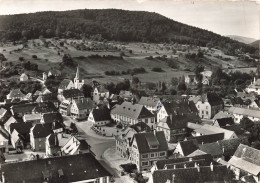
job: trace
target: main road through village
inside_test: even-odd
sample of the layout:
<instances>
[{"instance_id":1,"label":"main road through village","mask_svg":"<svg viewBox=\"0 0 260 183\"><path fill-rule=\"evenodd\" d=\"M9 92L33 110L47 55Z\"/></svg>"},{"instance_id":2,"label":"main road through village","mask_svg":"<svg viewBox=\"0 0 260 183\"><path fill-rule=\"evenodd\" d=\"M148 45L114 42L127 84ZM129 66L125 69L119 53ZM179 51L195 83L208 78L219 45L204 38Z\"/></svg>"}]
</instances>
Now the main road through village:
<instances>
[{"instance_id":1,"label":"main road through village","mask_svg":"<svg viewBox=\"0 0 260 183\"><path fill-rule=\"evenodd\" d=\"M109 162L108 162L102 158L102 156L105 150L111 147L115 146L115 138L113 137L104 137L97 134L91 129L91 123L86 121L77 122L77 121L69 117L65 116L63 116L64 120L64 122L68 127L72 121L73 122L75 123L78 130L79 134L78 138L86 140L86 141L91 147L91 151L96 155L96 159L98 159L101 164L113 175L116 177L118 177L118 172L114 169L110 167Z\"/></svg>"}]
</instances>

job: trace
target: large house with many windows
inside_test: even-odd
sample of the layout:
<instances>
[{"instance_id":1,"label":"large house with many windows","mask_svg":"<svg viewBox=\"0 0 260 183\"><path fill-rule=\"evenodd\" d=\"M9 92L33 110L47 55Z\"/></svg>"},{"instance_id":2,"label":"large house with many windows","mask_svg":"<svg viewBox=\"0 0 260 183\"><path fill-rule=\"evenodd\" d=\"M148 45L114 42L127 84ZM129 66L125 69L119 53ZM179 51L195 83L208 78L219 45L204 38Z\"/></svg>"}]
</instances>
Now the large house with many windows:
<instances>
[{"instance_id":1,"label":"large house with many windows","mask_svg":"<svg viewBox=\"0 0 260 183\"><path fill-rule=\"evenodd\" d=\"M139 171L149 171L153 165L157 160L161 160L166 158L167 156L168 145L166 140L165 137L164 132L160 131L159 132L153 131L155 132L138 133L134 134L131 145L130 153L130 157L129 158L133 164L136 164Z\"/></svg>"},{"instance_id":2,"label":"large house with many windows","mask_svg":"<svg viewBox=\"0 0 260 183\"><path fill-rule=\"evenodd\" d=\"M131 125L135 124L139 122L143 122L147 124L151 129L155 129L156 125L155 124L155 117L147 108L142 105L138 104L134 104L130 102L126 102L126 101L119 105L115 105L113 109L112 107L111 113L111 117L114 121L122 123L124 125Z\"/></svg>"}]
</instances>

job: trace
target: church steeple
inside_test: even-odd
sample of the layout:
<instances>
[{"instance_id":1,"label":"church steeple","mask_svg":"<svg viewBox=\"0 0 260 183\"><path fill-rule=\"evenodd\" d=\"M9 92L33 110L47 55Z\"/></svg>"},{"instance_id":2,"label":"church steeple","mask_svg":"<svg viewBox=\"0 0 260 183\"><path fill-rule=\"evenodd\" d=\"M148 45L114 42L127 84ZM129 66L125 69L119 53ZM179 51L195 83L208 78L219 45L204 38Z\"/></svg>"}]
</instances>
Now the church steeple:
<instances>
[{"instance_id":1,"label":"church steeple","mask_svg":"<svg viewBox=\"0 0 260 183\"><path fill-rule=\"evenodd\" d=\"M75 79L80 80L81 80L80 76L79 67L78 65L77 68Z\"/></svg>"}]
</instances>

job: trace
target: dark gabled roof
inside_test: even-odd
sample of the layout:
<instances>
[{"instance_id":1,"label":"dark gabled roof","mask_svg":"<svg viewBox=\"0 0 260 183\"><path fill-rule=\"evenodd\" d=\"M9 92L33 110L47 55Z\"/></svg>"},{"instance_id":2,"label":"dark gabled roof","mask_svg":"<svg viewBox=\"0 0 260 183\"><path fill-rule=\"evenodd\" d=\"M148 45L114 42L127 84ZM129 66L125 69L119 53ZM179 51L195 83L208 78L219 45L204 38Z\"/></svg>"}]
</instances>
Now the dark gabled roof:
<instances>
[{"instance_id":1,"label":"dark gabled roof","mask_svg":"<svg viewBox=\"0 0 260 183\"><path fill-rule=\"evenodd\" d=\"M20 104L11 106L12 111L15 113L31 113L33 110L37 105L37 103L29 103L27 104Z\"/></svg>"},{"instance_id":2,"label":"dark gabled roof","mask_svg":"<svg viewBox=\"0 0 260 183\"><path fill-rule=\"evenodd\" d=\"M45 102L58 102L57 93L48 93L44 95L42 95L42 101Z\"/></svg>"},{"instance_id":3,"label":"dark gabled roof","mask_svg":"<svg viewBox=\"0 0 260 183\"><path fill-rule=\"evenodd\" d=\"M180 140L179 144L182 150L184 156L186 156L190 154L199 148L198 143L196 140L192 139L193 140L181 141Z\"/></svg>"},{"instance_id":4,"label":"dark gabled roof","mask_svg":"<svg viewBox=\"0 0 260 183\"><path fill-rule=\"evenodd\" d=\"M194 136L188 137L185 139L189 140L193 139L198 140L196 141L200 144L209 143L216 142L220 140L223 140L224 138L224 133L217 133L215 134L206 135L198 136Z\"/></svg>"},{"instance_id":5,"label":"dark gabled roof","mask_svg":"<svg viewBox=\"0 0 260 183\"><path fill-rule=\"evenodd\" d=\"M14 129L20 134L22 135L27 134L31 133L30 132L30 130L32 127L33 126L32 123L28 122L26 123L22 122L20 123L14 123L10 124L10 132L12 133Z\"/></svg>"},{"instance_id":6,"label":"dark gabled roof","mask_svg":"<svg viewBox=\"0 0 260 183\"><path fill-rule=\"evenodd\" d=\"M79 146L79 150L85 150L89 149L89 144L85 141L87 140L79 140L80 144Z\"/></svg>"},{"instance_id":7,"label":"dark gabled roof","mask_svg":"<svg viewBox=\"0 0 260 183\"><path fill-rule=\"evenodd\" d=\"M52 123L48 123L44 124L37 124L32 128L32 132L34 136L34 138L39 138L46 137L52 133L53 132L52 129Z\"/></svg>"},{"instance_id":8,"label":"dark gabled roof","mask_svg":"<svg viewBox=\"0 0 260 183\"><path fill-rule=\"evenodd\" d=\"M231 126L227 126L221 127L227 130L234 131L236 135L243 135L245 132L246 131L242 128L241 127L238 123L238 125L236 124Z\"/></svg>"},{"instance_id":9,"label":"dark gabled roof","mask_svg":"<svg viewBox=\"0 0 260 183\"><path fill-rule=\"evenodd\" d=\"M183 128L187 127L188 122L195 123L197 123L201 121L200 117L195 113L189 113L191 114L174 115L165 117L165 118L160 121L163 122L167 123L168 127L171 129L176 129Z\"/></svg>"},{"instance_id":10,"label":"dark gabled roof","mask_svg":"<svg viewBox=\"0 0 260 183\"><path fill-rule=\"evenodd\" d=\"M148 132L152 131L151 130L151 129L146 123L142 122L139 122L135 124L130 126L130 128L134 129L137 133L145 131Z\"/></svg>"},{"instance_id":11,"label":"dark gabled roof","mask_svg":"<svg viewBox=\"0 0 260 183\"><path fill-rule=\"evenodd\" d=\"M101 121L111 120L111 118L109 110L105 108L102 108L98 109L93 109L92 111L93 117L96 122Z\"/></svg>"},{"instance_id":12,"label":"dark gabled roof","mask_svg":"<svg viewBox=\"0 0 260 183\"><path fill-rule=\"evenodd\" d=\"M232 117L230 117L226 118L216 119L216 120L218 123L220 127L226 126L229 125L233 125L234 123L234 121Z\"/></svg>"},{"instance_id":13,"label":"dark gabled roof","mask_svg":"<svg viewBox=\"0 0 260 183\"><path fill-rule=\"evenodd\" d=\"M139 152L140 153L147 153L152 152L167 151L168 149L168 145L163 131L160 131L156 132L156 135L154 135L154 132L139 133L135 134L134 135L134 139L136 139L137 144ZM157 149L150 149L149 144L149 143L153 143L155 142L154 139L156 139L158 141L159 145Z\"/></svg>"},{"instance_id":14,"label":"dark gabled roof","mask_svg":"<svg viewBox=\"0 0 260 183\"><path fill-rule=\"evenodd\" d=\"M72 81L68 79L63 79L65 80L62 80L59 86L59 89L61 89L65 90L69 84L71 81L72 83Z\"/></svg>"},{"instance_id":15,"label":"dark gabled roof","mask_svg":"<svg viewBox=\"0 0 260 183\"><path fill-rule=\"evenodd\" d=\"M94 179L101 177L112 176L95 158L92 154L88 153L80 154L67 156L63 156L52 158L39 159L39 160L24 161L12 163L7 163L3 164L1 168L1 172L5 172L5 177L7 182L11 182L22 183L23 181L27 182L40 183L45 182L43 174L50 175L48 182L59 183L72 182L76 182L85 180ZM59 174L63 174L60 178ZM85 163L79 163L83 161Z\"/></svg>"},{"instance_id":16,"label":"dark gabled roof","mask_svg":"<svg viewBox=\"0 0 260 183\"><path fill-rule=\"evenodd\" d=\"M33 110L33 112L38 113L45 113L58 112L58 110L52 102L41 102L43 103L38 103L38 104Z\"/></svg>"},{"instance_id":17,"label":"dark gabled roof","mask_svg":"<svg viewBox=\"0 0 260 183\"><path fill-rule=\"evenodd\" d=\"M130 102L124 102L120 105L116 105L111 111L112 114L117 114L129 117L133 119L137 119L148 118L154 117L154 115L147 109L142 105L138 104L133 104Z\"/></svg>"},{"instance_id":18,"label":"dark gabled roof","mask_svg":"<svg viewBox=\"0 0 260 183\"><path fill-rule=\"evenodd\" d=\"M94 108L95 104L90 98L83 98L79 99L74 99L74 101L76 105L79 110L89 109L89 110Z\"/></svg>"},{"instance_id":19,"label":"dark gabled roof","mask_svg":"<svg viewBox=\"0 0 260 183\"><path fill-rule=\"evenodd\" d=\"M158 169L163 169L166 164L171 164L175 163L186 162L190 160L190 159L195 160L199 160L204 159L202 160L212 161L213 159L213 157L209 154L205 154L203 155L199 155L191 157L184 157L169 159L160 160L156 161L156 165Z\"/></svg>"},{"instance_id":20,"label":"dark gabled roof","mask_svg":"<svg viewBox=\"0 0 260 183\"><path fill-rule=\"evenodd\" d=\"M197 168L185 168L179 169L159 170L155 170L152 175L153 179L153 183L164 183L168 181L166 180L172 180L173 174L175 175L174 180L175 183L185 183L206 182L218 182L231 181L228 177L228 171L226 166L214 166L213 168L213 172L210 167L211 166L202 166L204 167L200 167L200 171L199 172Z\"/></svg>"},{"instance_id":21,"label":"dark gabled roof","mask_svg":"<svg viewBox=\"0 0 260 183\"><path fill-rule=\"evenodd\" d=\"M80 97L84 97L83 93L78 89L67 89L69 90L64 90L63 93L64 98L68 99L69 98Z\"/></svg>"},{"instance_id":22,"label":"dark gabled roof","mask_svg":"<svg viewBox=\"0 0 260 183\"><path fill-rule=\"evenodd\" d=\"M178 115L194 113L198 113L198 111L193 101L189 101L188 99L184 98L174 101L168 102L163 103L163 105L168 115L176 114Z\"/></svg>"},{"instance_id":23,"label":"dark gabled roof","mask_svg":"<svg viewBox=\"0 0 260 183\"><path fill-rule=\"evenodd\" d=\"M214 157L219 157L223 155L223 151L221 146L216 142L212 142L214 143L210 143L199 145L199 149L204 152L208 154L210 154Z\"/></svg>"},{"instance_id":24,"label":"dark gabled roof","mask_svg":"<svg viewBox=\"0 0 260 183\"><path fill-rule=\"evenodd\" d=\"M44 123L51 123L55 121L61 123L63 123L63 119L61 114L58 112L54 113L47 113L43 114L42 118L43 118Z\"/></svg>"},{"instance_id":25,"label":"dark gabled roof","mask_svg":"<svg viewBox=\"0 0 260 183\"><path fill-rule=\"evenodd\" d=\"M201 97L202 102L205 102L207 100L211 106L219 105L223 105L223 101L221 97L217 94L212 92L208 92L207 94L203 94Z\"/></svg>"},{"instance_id":26,"label":"dark gabled roof","mask_svg":"<svg viewBox=\"0 0 260 183\"><path fill-rule=\"evenodd\" d=\"M223 140L218 141L219 144L222 148L224 152L224 156L230 156L234 155L235 152L240 144L249 145L248 138L246 137L241 137L243 138L239 138Z\"/></svg>"}]
</instances>

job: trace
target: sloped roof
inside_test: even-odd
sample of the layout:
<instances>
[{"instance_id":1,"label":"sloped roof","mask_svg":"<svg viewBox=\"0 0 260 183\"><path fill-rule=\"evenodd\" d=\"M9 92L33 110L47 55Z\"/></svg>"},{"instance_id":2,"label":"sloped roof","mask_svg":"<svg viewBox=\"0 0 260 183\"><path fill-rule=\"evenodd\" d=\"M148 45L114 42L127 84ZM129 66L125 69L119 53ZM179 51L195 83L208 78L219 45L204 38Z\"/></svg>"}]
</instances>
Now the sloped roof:
<instances>
[{"instance_id":1,"label":"sloped roof","mask_svg":"<svg viewBox=\"0 0 260 183\"><path fill-rule=\"evenodd\" d=\"M4 125L5 126L9 126L13 123L17 123L18 121L12 116L11 116Z\"/></svg>"},{"instance_id":2,"label":"sloped roof","mask_svg":"<svg viewBox=\"0 0 260 183\"><path fill-rule=\"evenodd\" d=\"M214 134L219 133L224 133L224 138L227 139L231 138L234 133L233 131L227 130L223 128L218 127L206 124L205 123L202 127L194 130L195 132L200 133L204 135Z\"/></svg>"},{"instance_id":3,"label":"sloped roof","mask_svg":"<svg viewBox=\"0 0 260 183\"><path fill-rule=\"evenodd\" d=\"M20 89L14 89L10 91L9 96L11 98L17 98L17 97L21 98L25 96L21 91Z\"/></svg>"},{"instance_id":4,"label":"sloped roof","mask_svg":"<svg viewBox=\"0 0 260 183\"><path fill-rule=\"evenodd\" d=\"M213 120L224 118L232 117L233 116L228 113L229 112L223 111L219 111L213 118Z\"/></svg>"},{"instance_id":5,"label":"sloped roof","mask_svg":"<svg viewBox=\"0 0 260 183\"><path fill-rule=\"evenodd\" d=\"M45 124L46 123L51 123L55 121L61 123L63 123L63 119L62 115L58 112L54 112L56 113L47 113L43 114L42 118Z\"/></svg>"},{"instance_id":6,"label":"sloped roof","mask_svg":"<svg viewBox=\"0 0 260 183\"><path fill-rule=\"evenodd\" d=\"M130 126L130 128L134 129L135 131L139 133L140 132L147 131L145 132L150 132L151 130L151 129L146 123L142 122L139 122L135 124Z\"/></svg>"},{"instance_id":7,"label":"sloped roof","mask_svg":"<svg viewBox=\"0 0 260 183\"><path fill-rule=\"evenodd\" d=\"M207 135L197 136L186 137L187 140L191 140L192 139L196 140L199 144L205 143L209 143L216 142L220 140L223 140L224 138L224 133L217 133L215 134L211 134Z\"/></svg>"},{"instance_id":8,"label":"sloped roof","mask_svg":"<svg viewBox=\"0 0 260 183\"><path fill-rule=\"evenodd\" d=\"M49 178L49 182L61 183L68 182L75 182L87 180L94 179L101 177L112 176L95 158L92 154L88 153L80 154L67 156L63 156L52 158L39 159L39 160L24 161L12 163L6 163L2 165L1 170L3 172L5 172L6 181L11 182L15 182L19 183L23 181L28 182L40 183L44 182L43 172L49 171L48 172L50 176ZM58 172L63 172L64 176L60 177ZM83 162L85 163L78 163Z\"/></svg>"},{"instance_id":9,"label":"sloped roof","mask_svg":"<svg viewBox=\"0 0 260 183\"><path fill-rule=\"evenodd\" d=\"M53 102L58 102L57 94L55 93L49 93L42 95L42 101L45 102L50 102L48 101Z\"/></svg>"},{"instance_id":10,"label":"sloped roof","mask_svg":"<svg viewBox=\"0 0 260 183\"><path fill-rule=\"evenodd\" d=\"M229 108L229 113L242 115L247 116L258 118L260 118L260 110L251 109L238 107L233 107Z\"/></svg>"},{"instance_id":11,"label":"sloped roof","mask_svg":"<svg viewBox=\"0 0 260 183\"><path fill-rule=\"evenodd\" d=\"M104 108L99 108L101 109L93 109L92 111L93 117L96 122L101 121L111 120L111 118L109 110Z\"/></svg>"},{"instance_id":12,"label":"sloped roof","mask_svg":"<svg viewBox=\"0 0 260 183\"><path fill-rule=\"evenodd\" d=\"M65 90L69 84L71 82L73 82L71 80L67 79L63 79L60 84L59 87L59 89L61 89Z\"/></svg>"},{"instance_id":13,"label":"sloped roof","mask_svg":"<svg viewBox=\"0 0 260 183\"><path fill-rule=\"evenodd\" d=\"M124 102L120 105L115 105L113 109L111 110L111 114L118 114L124 116L126 116L133 119L138 119L154 117L154 115L147 109L142 105L138 104L133 104L130 102Z\"/></svg>"},{"instance_id":14,"label":"sloped roof","mask_svg":"<svg viewBox=\"0 0 260 183\"><path fill-rule=\"evenodd\" d=\"M41 114L25 114L23 117L24 121L31 120L39 120L43 117L42 116Z\"/></svg>"},{"instance_id":15,"label":"sloped roof","mask_svg":"<svg viewBox=\"0 0 260 183\"><path fill-rule=\"evenodd\" d=\"M196 150L190 154L188 155L187 156L187 157L191 157L201 155L203 155L208 154L198 149Z\"/></svg>"},{"instance_id":16,"label":"sloped roof","mask_svg":"<svg viewBox=\"0 0 260 183\"><path fill-rule=\"evenodd\" d=\"M168 149L168 145L163 131L160 131L156 132L156 135L154 135L154 132L139 133L133 135L136 140L137 144L139 153L147 153L152 152L167 151ZM149 142L153 140L154 139L156 139L157 140L159 144L158 149L150 149L149 144Z\"/></svg>"},{"instance_id":17,"label":"sloped roof","mask_svg":"<svg viewBox=\"0 0 260 183\"><path fill-rule=\"evenodd\" d=\"M232 117L230 117L226 118L216 119L216 120L218 123L220 127L226 126L229 125L233 125L234 123L234 121Z\"/></svg>"},{"instance_id":18,"label":"sloped roof","mask_svg":"<svg viewBox=\"0 0 260 183\"><path fill-rule=\"evenodd\" d=\"M170 129L174 129L185 128L187 127L189 122L193 123L197 123L201 121L199 116L195 113L189 113L191 114L176 115L168 116L159 121L160 124L160 122L167 123L167 124ZM159 124L157 125L160 126Z\"/></svg>"},{"instance_id":19,"label":"sloped roof","mask_svg":"<svg viewBox=\"0 0 260 183\"><path fill-rule=\"evenodd\" d=\"M138 103L141 105L149 106L156 107L157 107L157 106L160 101L160 99L155 97L141 97L140 101Z\"/></svg>"},{"instance_id":20,"label":"sloped roof","mask_svg":"<svg viewBox=\"0 0 260 183\"><path fill-rule=\"evenodd\" d=\"M203 144L199 145L199 149L204 152L208 154L210 154L214 157L219 157L223 155L223 151L221 146L216 142L211 143Z\"/></svg>"},{"instance_id":21,"label":"sloped roof","mask_svg":"<svg viewBox=\"0 0 260 183\"><path fill-rule=\"evenodd\" d=\"M170 170L155 170L152 175L153 179L153 183L164 183L168 181L166 180L172 180L172 176L175 175L174 180L175 183L181 183L202 182L219 182L230 181L227 174L228 171L226 166L218 165L220 166L214 166L214 170L212 172L210 166L206 166L200 167L200 171L199 172L197 168L194 167L190 168L168 169Z\"/></svg>"},{"instance_id":22,"label":"sloped roof","mask_svg":"<svg viewBox=\"0 0 260 183\"><path fill-rule=\"evenodd\" d=\"M179 144L182 150L184 156L186 156L197 150L199 146L198 147L198 142L196 140L192 139L193 140L181 141L180 140Z\"/></svg>"},{"instance_id":23,"label":"sloped roof","mask_svg":"<svg viewBox=\"0 0 260 183\"><path fill-rule=\"evenodd\" d=\"M197 155L188 157L182 157L170 159L157 160L156 163L155 163L158 169L163 169L166 164L171 164L175 163L184 162L190 161L190 157L193 160L199 160L204 159L202 160L212 161L213 159L213 157L209 154L205 154L201 155Z\"/></svg>"},{"instance_id":24,"label":"sloped roof","mask_svg":"<svg viewBox=\"0 0 260 183\"><path fill-rule=\"evenodd\" d=\"M0 116L2 116L8 111L6 109L2 108L0 108Z\"/></svg>"},{"instance_id":25,"label":"sloped roof","mask_svg":"<svg viewBox=\"0 0 260 183\"><path fill-rule=\"evenodd\" d=\"M26 104L20 104L11 106L12 111L15 113L31 113L33 110L37 105L37 103L28 103Z\"/></svg>"},{"instance_id":26,"label":"sloped roof","mask_svg":"<svg viewBox=\"0 0 260 183\"><path fill-rule=\"evenodd\" d=\"M22 123L14 123L10 124L10 131L12 134L13 130L16 130L19 134L23 135L25 134L29 134L30 132L30 130L32 127L33 126L32 123L26 123L20 122Z\"/></svg>"},{"instance_id":27,"label":"sloped roof","mask_svg":"<svg viewBox=\"0 0 260 183\"><path fill-rule=\"evenodd\" d=\"M64 95L65 99L77 97L83 97L84 96L82 92L78 89L67 89L69 90L64 90L63 93L63 97Z\"/></svg>"},{"instance_id":28,"label":"sloped roof","mask_svg":"<svg viewBox=\"0 0 260 183\"><path fill-rule=\"evenodd\" d=\"M89 109L89 110L94 108L95 104L91 98L83 98L81 99L74 99L73 102L75 102L76 105L79 110Z\"/></svg>"},{"instance_id":29,"label":"sloped roof","mask_svg":"<svg viewBox=\"0 0 260 183\"><path fill-rule=\"evenodd\" d=\"M32 132L34 136L34 138L39 138L46 137L52 133L52 123L47 123L43 124L37 124L32 128Z\"/></svg>"},{"instance_id":30,"label":"sloped roof","mask_svg":"<svg viewBox=\"0 0 260 183\"><path fill-rule=\"evenodd\" d=\"M43 103L38 103L33 110L33 112L38 113L44 113L57 112L58 110L52 102L41 102Z\"/></svg>"},{"instance_id":31,"label":"sloped roof","mask_svg":"<svg viewBox=\"0 0 260 183\"><path fill-rule=\"evenodd\" d=\"M181 115L183 114L198 113L198 111L193 101L188 101L187 99L183 98L182 98L179 100L168 102L163 103L163 105L168 115L173 114L177 114Z\"/></svg>"},{"instance_id":32,"label":"sloped roof","mask_svg":"<svg viewBox=\"0 0 260 183\"><path fill-rule=\"evenodd\" d=\"M240 144L249 145L248 138L246 137L241 137L243 138L230 139L222 140L218 141L218 144L221 146L224 151L224 156L231 156L235 154L233 153L235 153L237 149Z\"/></svg>"}]
</instances>

